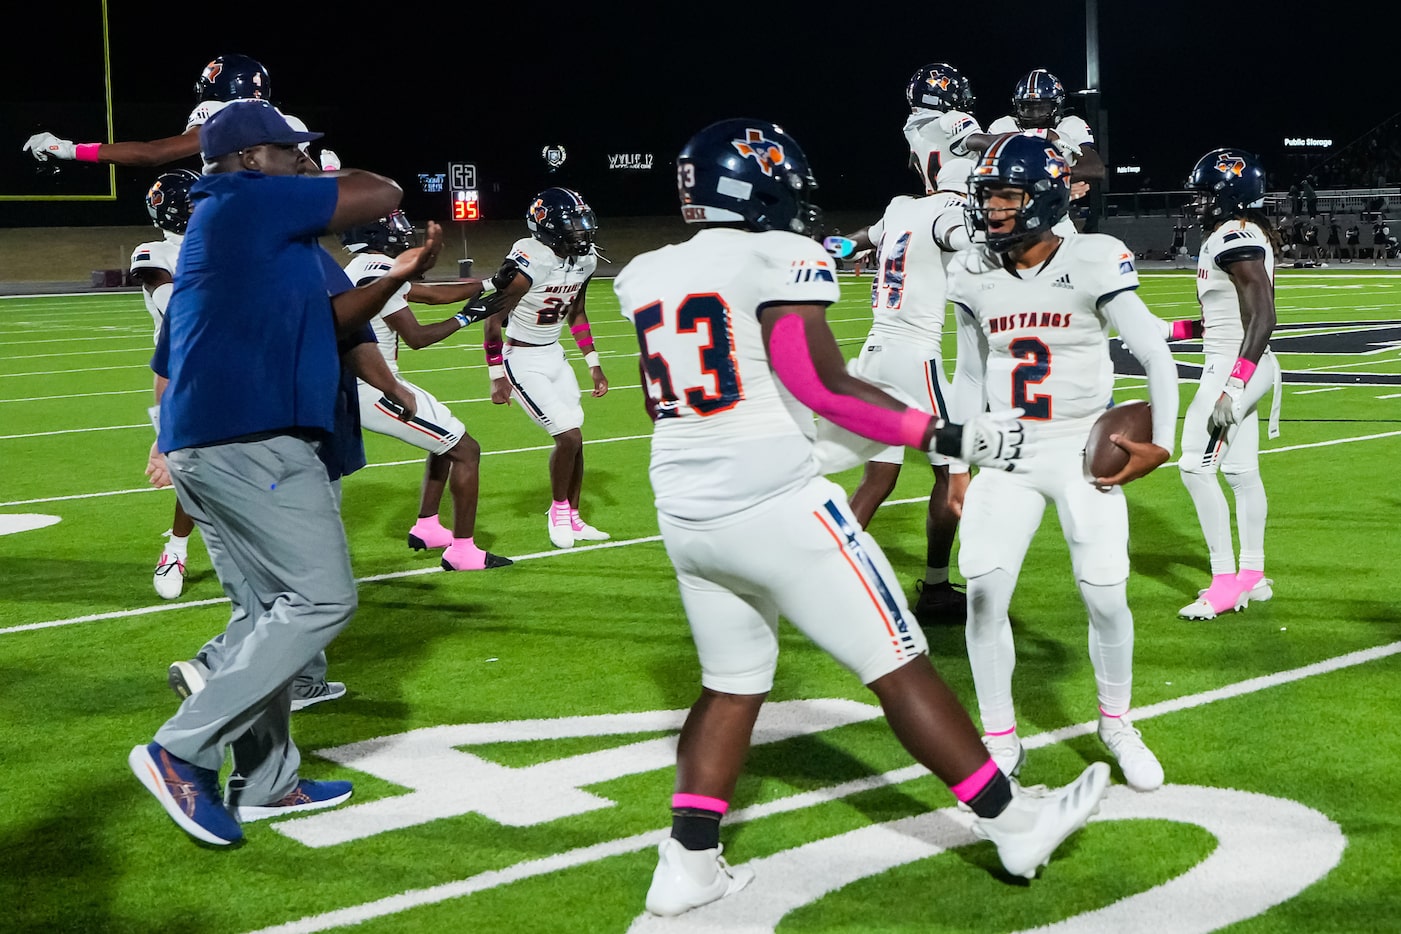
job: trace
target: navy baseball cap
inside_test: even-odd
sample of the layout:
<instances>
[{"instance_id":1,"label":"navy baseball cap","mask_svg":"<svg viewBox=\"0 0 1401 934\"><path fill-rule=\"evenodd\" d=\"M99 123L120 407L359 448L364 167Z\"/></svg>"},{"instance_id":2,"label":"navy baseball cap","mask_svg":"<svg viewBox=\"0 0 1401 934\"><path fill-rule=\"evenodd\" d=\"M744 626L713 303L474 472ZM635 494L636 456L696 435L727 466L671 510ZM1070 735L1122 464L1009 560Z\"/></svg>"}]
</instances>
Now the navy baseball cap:
<instances>
[{"instance_id":1,"label":"navy baseball cap","mask_svg":"<svg viewBox=\"0 0 1401 934\"><path fill-rule=\"evenodd\" d=\"M241 100L228 103L209 118L200 128L200 146L203 159L209 162L219 157L261 144L293 145L320 139L324 134L317 132L302 132L294 129L273 105L263 100Z\"/></svg>"}]
</instances>

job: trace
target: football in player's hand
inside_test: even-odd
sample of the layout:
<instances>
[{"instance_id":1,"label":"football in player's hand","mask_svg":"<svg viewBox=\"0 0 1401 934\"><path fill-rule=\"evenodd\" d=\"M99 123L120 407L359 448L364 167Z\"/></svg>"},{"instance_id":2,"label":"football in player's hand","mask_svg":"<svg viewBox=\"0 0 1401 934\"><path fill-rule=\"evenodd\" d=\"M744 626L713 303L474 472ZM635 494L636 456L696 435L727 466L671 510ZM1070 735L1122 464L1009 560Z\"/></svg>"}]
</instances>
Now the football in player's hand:
<instances>
[{"instance_id":1,"label":"football in player's hand","mask_svg":"<svg viewBox=\"0 0 1401 934\"><path fill-rule=\"evenodd\" d=\"M1117 434L1134 442L1148 442L1152 440L1152 416L1150 404L1138 399L1117 404L1106 410L1092 425L1084 450L1083 467L1085 478L1092 483L1097 478L1112 477L1124 468L1130 457L1128 451L1112 442L1109 436Z\"/></svg>"}]
</instances>

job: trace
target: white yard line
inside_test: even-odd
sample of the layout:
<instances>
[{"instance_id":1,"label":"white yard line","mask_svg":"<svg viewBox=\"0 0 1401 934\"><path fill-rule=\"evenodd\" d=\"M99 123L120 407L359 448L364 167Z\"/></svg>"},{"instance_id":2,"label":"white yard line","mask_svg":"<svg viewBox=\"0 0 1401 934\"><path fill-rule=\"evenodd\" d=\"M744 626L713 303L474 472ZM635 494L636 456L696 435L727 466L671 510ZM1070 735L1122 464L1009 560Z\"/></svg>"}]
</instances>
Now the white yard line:
<instances>
[{"instance_id":1,"label":"white yard line","mask_svg":"<svg viewBox=\"0 0 1401 934\"><path fill-rule=\"evenodd\" d=\"M260 929L249 934L308 934L350 926L471 895L516 882L656 846L665 830L657 829L621 839L606 841L480 873L463 879L398 894ZM1293 682L1362 665L1401 653L1401 641L1336 656L1330 659L1136 709L1134 723L1280 687ZM726 818L727 826L837 801L856 794L930 776L928 770L917 764L820 789L801 793L731 812ZM1040 748L1096 732L1098 721L1087 721L1022 738L1024 748Z\"/></svg>"}]
</instances>

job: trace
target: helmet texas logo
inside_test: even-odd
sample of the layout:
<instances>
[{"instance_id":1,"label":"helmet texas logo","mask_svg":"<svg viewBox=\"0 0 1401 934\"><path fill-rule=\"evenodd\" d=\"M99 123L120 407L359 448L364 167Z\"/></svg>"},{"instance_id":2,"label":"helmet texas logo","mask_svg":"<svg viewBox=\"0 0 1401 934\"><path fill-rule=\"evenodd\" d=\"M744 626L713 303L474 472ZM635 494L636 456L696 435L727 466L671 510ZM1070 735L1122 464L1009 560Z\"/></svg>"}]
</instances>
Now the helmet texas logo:
<instances>
[{"instance_id":1,"label":"helmet texas logo","mask_svg":"<svg viewBox=\"0 0 1401 934\"><path fill-rule=\"evenodd\" d=\"M781 144L765 138L762 132L756 129L747 129L745 140L732 140L732 144L742 156L754 158L765 175L772 176L774 167L783 163L786 158Z\"/></svg>"},{"instance_id":2,"label":"helmet texas logo","mask_svg":"<svg viewBox=\"0 0 1401 934\"><path fill-rule=\"evenodd\" d=\"M1228 172L1235 176L1240 177L1246 167L1245 162L1236 156L1226 155L1220 159L1216 165L1217 170L1224 173Z\"/></svg>"}]
</instances>

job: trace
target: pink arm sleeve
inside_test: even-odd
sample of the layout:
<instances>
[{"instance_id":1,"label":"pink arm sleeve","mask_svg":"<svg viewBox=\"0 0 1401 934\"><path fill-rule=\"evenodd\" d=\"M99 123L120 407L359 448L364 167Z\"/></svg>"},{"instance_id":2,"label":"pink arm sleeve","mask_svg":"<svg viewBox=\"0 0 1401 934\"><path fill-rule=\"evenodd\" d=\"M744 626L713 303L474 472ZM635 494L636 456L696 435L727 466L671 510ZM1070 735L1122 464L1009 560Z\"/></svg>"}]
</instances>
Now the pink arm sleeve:
<instances>
[{"instance_id":1,"label":"pink arm sleeve","mask_svg":"<svg viewBox=\"0 0 1401 934\"><path fill-rule=\"evenodd\" d=\"M782 317L772 328L769 344L769 357L775 373L786 388L801 402L820 416L853 433L883 443L923 448L924 434L933 416L910 407L901 412L892 411L854 397L834 393L823 384L814 366L809 352L802 318L794 313Z\"/></svg>"}]
</instances>

